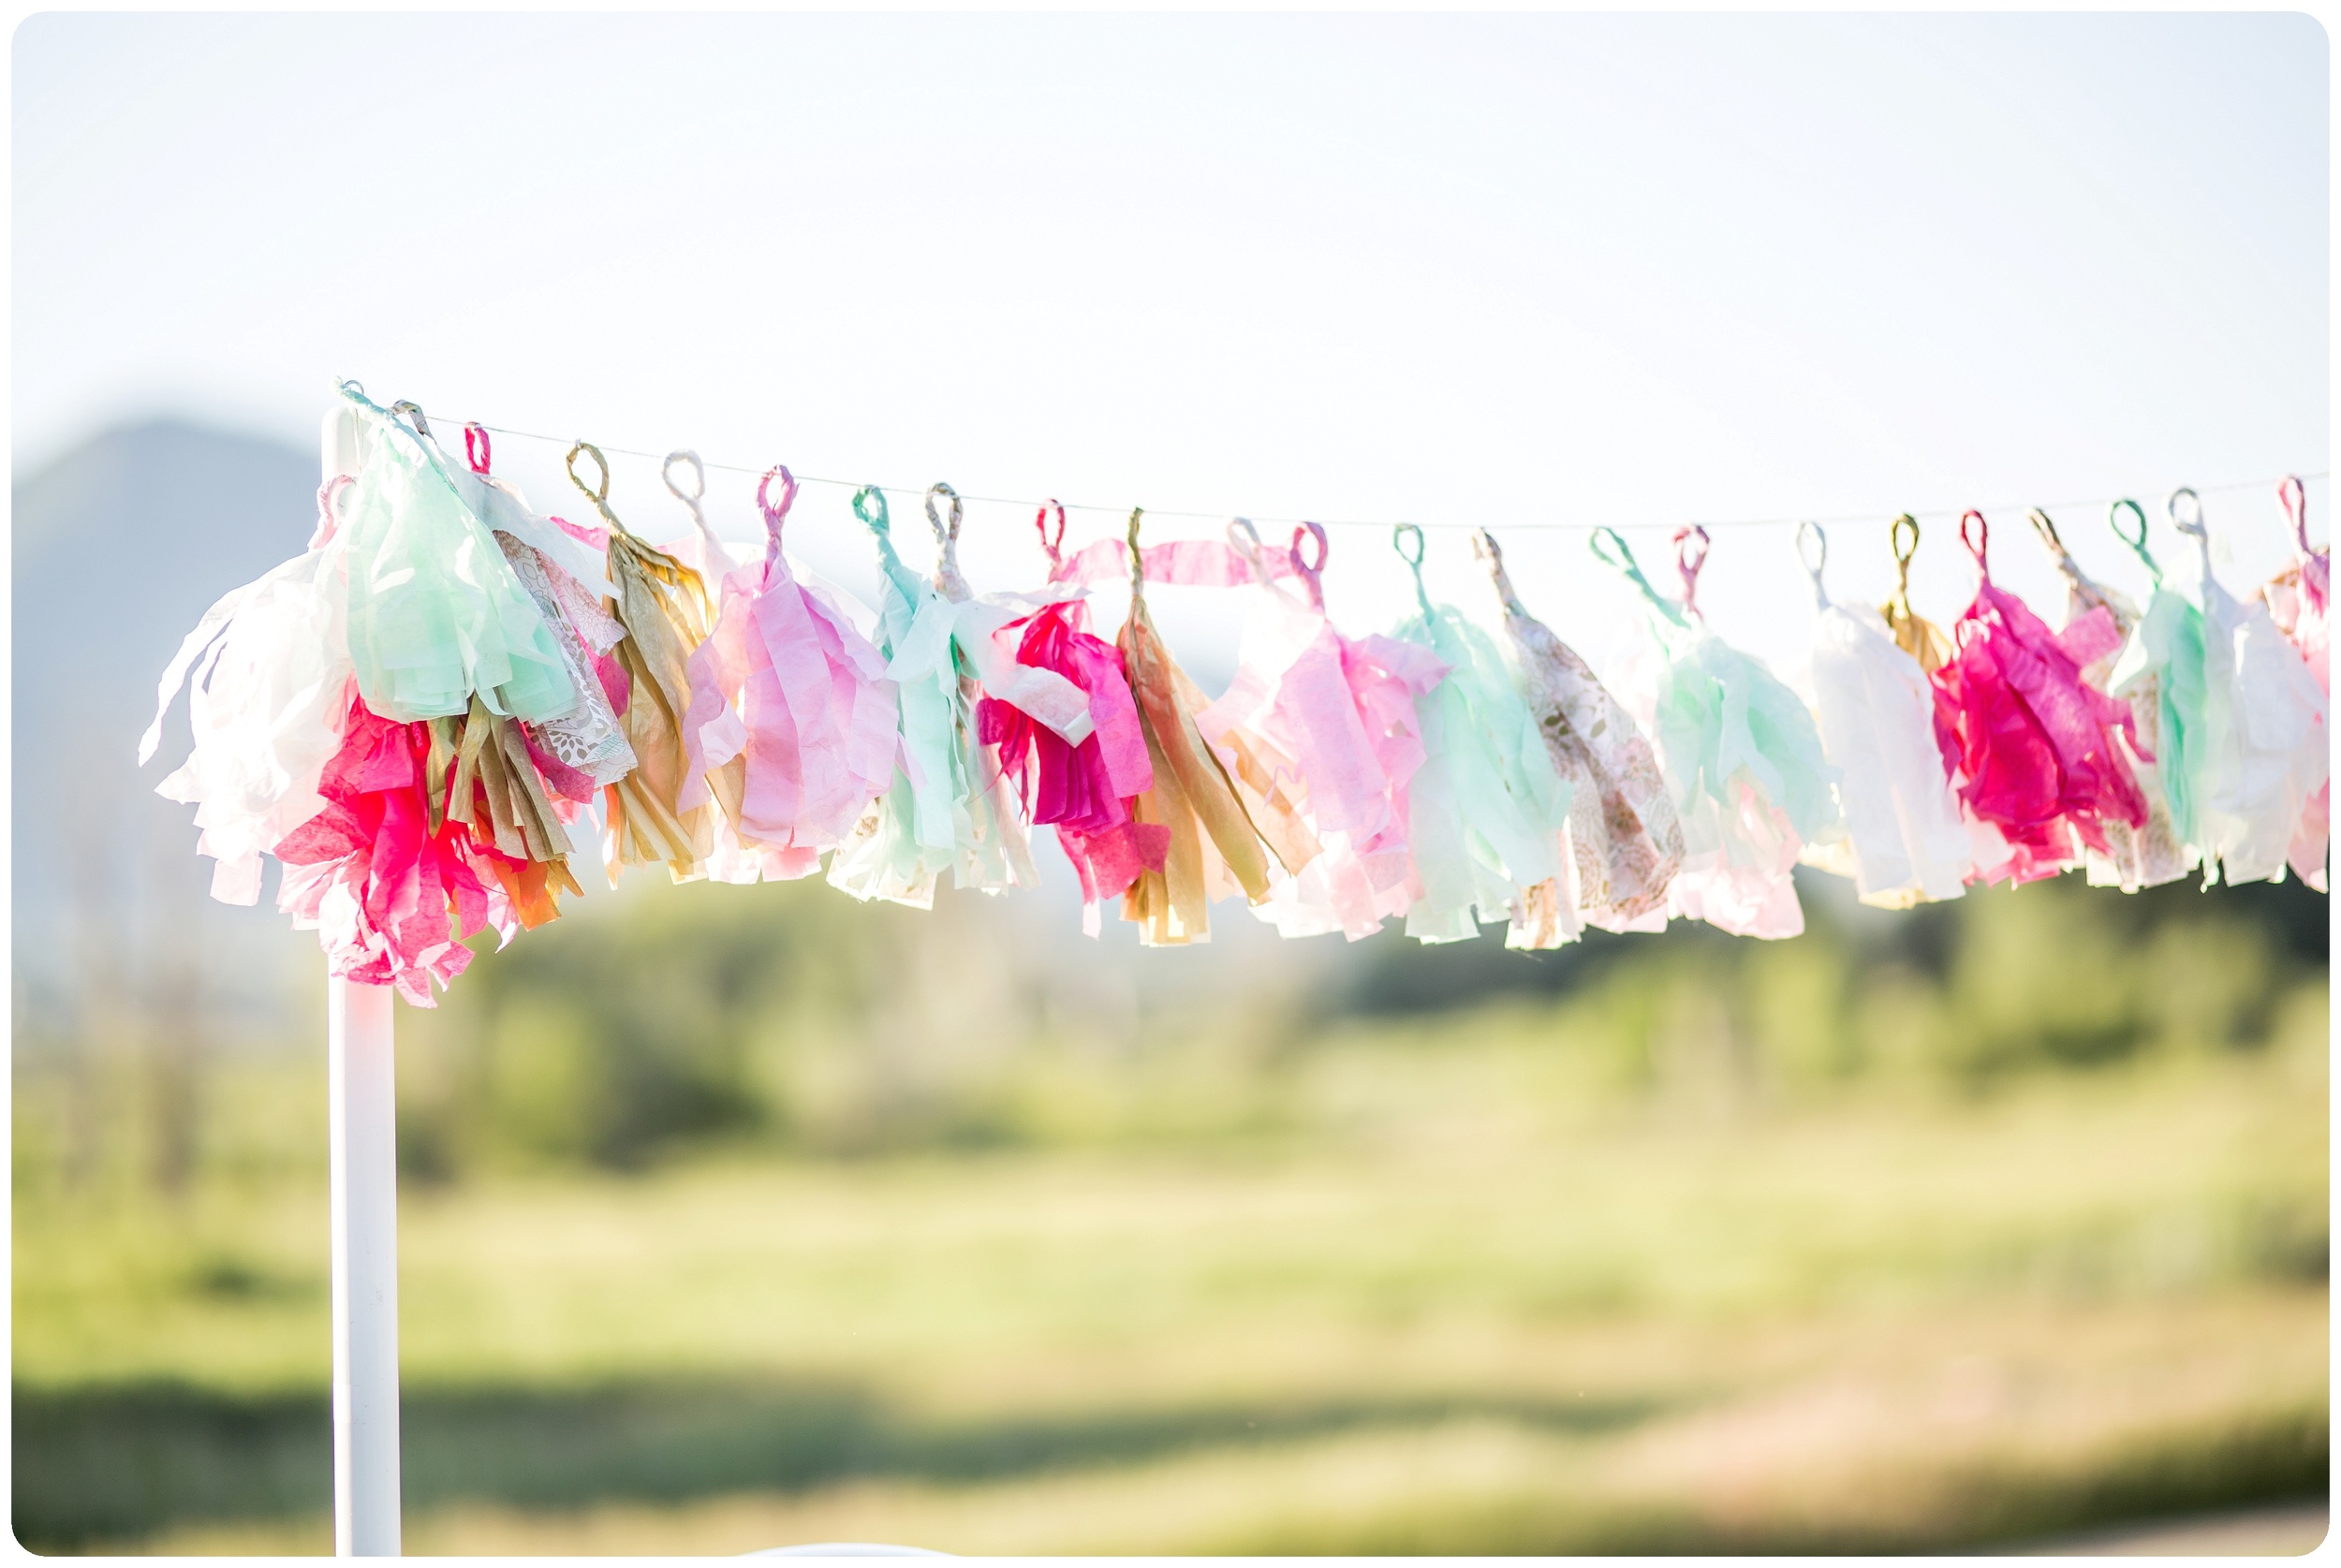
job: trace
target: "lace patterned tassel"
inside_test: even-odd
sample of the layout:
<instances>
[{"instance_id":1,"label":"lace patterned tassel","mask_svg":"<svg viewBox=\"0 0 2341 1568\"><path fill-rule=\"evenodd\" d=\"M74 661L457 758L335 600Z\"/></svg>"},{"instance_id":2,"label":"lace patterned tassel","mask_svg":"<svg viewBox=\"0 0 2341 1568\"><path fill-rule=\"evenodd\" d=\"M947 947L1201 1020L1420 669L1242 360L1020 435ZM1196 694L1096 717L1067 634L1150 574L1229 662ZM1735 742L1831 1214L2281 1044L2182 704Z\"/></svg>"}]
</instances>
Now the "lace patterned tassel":
<instances>
[{"instance_id":1,"label":"lace patterned tassel","mask_svg":"<svg viewBox=\"0 0 2341 1568\"><path fill-rule=\"evenodd\" d=\"M601 673L609 655L625 635L625 628L600 607L611 592L605 549L571 532L559 520L536 514L517 489L491 472L492 446L485 429L473 423L464 427L464 467L442 461L461 498L487 523L513 573L544 618L580 699L569 712L526 725L526 740L549 785L560 821L573 824L601 788L626 776L636 760Z\"/></svg>"},{"instance_id":2,"label":"lace patterned tassel","mask_svg":"<svg viewBox=\"0 0 2341 1568\"><path fill-rule=\"evenodd\" d=\"M1486 564L1504 616L1505 635L1517 679L1558 776L1571 788L1567 827L1569 908L1581 922L1612 931L1655 931L1665 926L1667 891L1685 857L1681 827L1651 744L1583 659L1524 608L1513 590L1497 540L1484 528L1474 533L1475 550ZM1557 935L1568 922L1557 898L1545 928Z\"/></svg>"},{"instance_id":3,"label":"lace patterned tassel","mask_svg":"<svg viewBox=\"0 0 2341 1568\"><path fill-rule=\"evenodd\" d=\"M1421 577L1424 539L1419 527L1403 523L1393 530L1393 547L1413 571L1419 613L1399 627L1396 637L1426 649L1448 667L1444 680L1414 700L1426 757L1406 786L1406 821L1418 882L1406 920L1407 934L1426 943L1476 938L1480 923L1509 918L1509 945L1550 945L1574 938L1573 907L1563 887L1562 840L1573 792L1554 768L1536 721L1492 640L1451 606L1433 605Z\"/></svg>"}]
</instances>

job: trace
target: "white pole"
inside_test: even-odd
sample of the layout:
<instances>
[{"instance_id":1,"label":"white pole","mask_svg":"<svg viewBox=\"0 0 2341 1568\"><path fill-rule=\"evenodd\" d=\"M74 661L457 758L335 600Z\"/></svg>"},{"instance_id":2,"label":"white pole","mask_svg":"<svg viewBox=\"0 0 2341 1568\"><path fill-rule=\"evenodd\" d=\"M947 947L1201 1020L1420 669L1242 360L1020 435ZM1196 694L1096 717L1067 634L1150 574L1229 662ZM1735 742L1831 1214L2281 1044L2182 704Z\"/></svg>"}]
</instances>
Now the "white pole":
<instances>
[{"instance_id":1,"label":"white pole","mask_svg":"<svg viewBox=\"0 0 2341 1568\"><path fill-rule=\"evenodd\" d=\"M329 976L329 1088L335 1552L340 1556L397 1556L401 1554L396 1180L392 996L391 989ZM325 478L356 470L355 420L339 405L326 420L321 446Z\"/></svg>"}]
</instances>

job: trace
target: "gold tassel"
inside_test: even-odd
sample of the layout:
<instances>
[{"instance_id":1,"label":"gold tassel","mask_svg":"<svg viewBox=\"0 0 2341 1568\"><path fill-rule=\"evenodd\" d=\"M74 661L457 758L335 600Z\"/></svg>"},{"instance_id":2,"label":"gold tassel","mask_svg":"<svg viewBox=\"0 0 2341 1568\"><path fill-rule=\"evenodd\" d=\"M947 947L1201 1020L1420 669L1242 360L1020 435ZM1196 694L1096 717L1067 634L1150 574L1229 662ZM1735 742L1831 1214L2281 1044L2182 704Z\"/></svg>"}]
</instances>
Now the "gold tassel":
<instances>
[{"instance_id":1,"label":"gold tassel","mask_svg":"<svg viewBox=\"0 0 2341 1568\"><path fill-rule=\"evenodd\" d=\"M1118 640L1155 772L1155 788L1136 799L1135 819L1170 828L1170 853L1162 872L1144 871L1125 896L1124 917L1141 925L1141 940L1149 945L1174 945L1207 939L1210 871L1201 847L1206 834L1221 863L1251 903L1269 897L1269 860L1253 816L1218 757L1199 733L1192 714L1200 708L1200 694L1177 667L1154 626L1143 595L1143 563L1138 538L1143 509L1132 510L1128 533L1133 598Z\"/></svg>"}]
</instances>

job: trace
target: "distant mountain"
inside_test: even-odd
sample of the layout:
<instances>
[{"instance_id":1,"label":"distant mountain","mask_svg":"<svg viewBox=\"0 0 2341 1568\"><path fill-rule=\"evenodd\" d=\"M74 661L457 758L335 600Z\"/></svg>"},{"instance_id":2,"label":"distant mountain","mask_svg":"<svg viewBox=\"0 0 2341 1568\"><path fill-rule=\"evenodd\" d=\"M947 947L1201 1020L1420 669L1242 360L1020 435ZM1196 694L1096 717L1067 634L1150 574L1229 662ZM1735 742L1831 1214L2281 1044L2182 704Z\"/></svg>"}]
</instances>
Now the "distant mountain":
<instances>
[{"instance_id":1,"label":"distant mountain","mask_svg":"<svg viewBox=\"0 0 2341 1568\"><path fill-rule=\"evenodd\" d=\"M195 856L192 808L155 797L154 787L185 755L189 741L183 696L156 759L142 770L135 763L137 740L153 711L157 679L181 639L217 597L302 550L314 523L317 466L313 455L267 440L164 419L102 432L13 486L13 945L17 1023L37 1034L74 1027L77 1001L94 989L151 988L160 966L195 964L206 976L206 1004L272 1014L287 965L316 951L312 936L290 933L273 910L231 910L206 898L210 862Z\"/></svg>"}]
</instances>

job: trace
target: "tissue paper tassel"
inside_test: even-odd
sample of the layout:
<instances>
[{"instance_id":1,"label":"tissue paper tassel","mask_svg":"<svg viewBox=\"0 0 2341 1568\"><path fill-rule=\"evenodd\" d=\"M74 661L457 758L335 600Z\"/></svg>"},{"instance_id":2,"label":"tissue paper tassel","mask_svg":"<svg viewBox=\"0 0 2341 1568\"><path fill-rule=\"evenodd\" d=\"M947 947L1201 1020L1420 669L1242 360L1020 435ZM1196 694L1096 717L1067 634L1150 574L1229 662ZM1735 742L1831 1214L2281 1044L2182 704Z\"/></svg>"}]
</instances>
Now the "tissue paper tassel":
<instances>
[{"instance_id":1,"label":"tissue paper tassel","mask_svg":"<svg viewBox=\"0 0 2341 1568\"><path fill-rule=\"evenodd\" d=\"M797 578L782 548L783 523L798 486L786 468L774 468L758 487L758 501L769 533L765 559L727 576L715 632L688 660L690 700L684 725L687 777L678 803L688 811L714 799L707 775L729 771L737 813L731 818L744 876L784 880L817 872L821 855L845 842L893 776L896 695L880 654L835 603ZM768 486L776 476L785 487L776 507L768 499Z\"/></svg>"}]
</instances>

